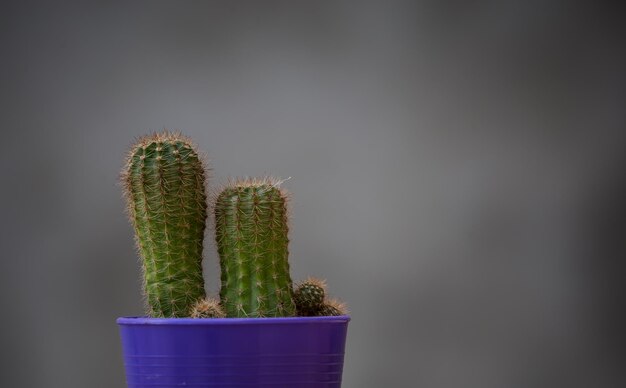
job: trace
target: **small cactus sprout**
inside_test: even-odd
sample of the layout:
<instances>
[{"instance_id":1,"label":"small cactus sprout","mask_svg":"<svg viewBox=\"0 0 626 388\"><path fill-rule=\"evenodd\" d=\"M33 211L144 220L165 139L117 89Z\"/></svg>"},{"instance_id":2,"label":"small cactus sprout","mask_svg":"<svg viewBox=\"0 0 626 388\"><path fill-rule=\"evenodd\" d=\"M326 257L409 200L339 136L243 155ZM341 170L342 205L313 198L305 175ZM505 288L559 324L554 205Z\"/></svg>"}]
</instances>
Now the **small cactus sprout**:
<instances>
[{"instance_id":1,"label":"small cactus sprout","mask_svg":"<svg viewBox=\"0 0 626 388\"><path fill-rule=\"evenodd\" d=\"M130 220L135 230L137 247L142 260L144 292L149 316L155 317L187 317L194 303L205 295L202 267L203 242L207 212L205 189L205 171L201 160L195 148L188 139L179 134L166 131L140 138L130 151L122 177Z\"/></svg>"},{"instance_id":2,"label":"small cactus sprout","mask_svg":"<svg viewBox=\"0 0 626 388\"><path fill-rule=\"evenodd\" d=\"M299 316L308 316L315 315L315 313L321 309L324 302L326 285L324 280L313 278L308 278L308 279L296 286L294 290L293 296L297 311Z\"/></svg>"},{"instance_id":3,"label":"small cactus sprout","mask_svg":"<svg viewBox=\"0 0 626 388\"><path fill-rule=\"evenodd\" d=\"M198 300L191 310L190 318L222 318L227 317L220 305L219 300L214 298L208 297L206 298L202 298Z\"/></svg>"},{"instance_id":4,"label":"small cactus sprout","mask_svg":"<svg viewBox=\"0 0 626 388\"><path fill-rule=\"evenodd\" d=\"M221 288L220 293L221 303L228 317L270 317L295 316L296 312L292 297L292 283L289 272L288 253L288 232L287 195L279 186L281 181L270 178L242 179L229 182L216 196L213 202L214 206L216 241L221 266Z\"/></svg>"},{"instance_id":5,"label":"small cactus sprout","mask_svg":"<svg viewBox=\"0 0 626 388\"><path fill-rule=\"evenodd\" d=\"M321 309L317 312L316 316L335 316L346 315L348 312L345 304L336 299L329 298L325 301Z\"/></svg>"}]
</instances>

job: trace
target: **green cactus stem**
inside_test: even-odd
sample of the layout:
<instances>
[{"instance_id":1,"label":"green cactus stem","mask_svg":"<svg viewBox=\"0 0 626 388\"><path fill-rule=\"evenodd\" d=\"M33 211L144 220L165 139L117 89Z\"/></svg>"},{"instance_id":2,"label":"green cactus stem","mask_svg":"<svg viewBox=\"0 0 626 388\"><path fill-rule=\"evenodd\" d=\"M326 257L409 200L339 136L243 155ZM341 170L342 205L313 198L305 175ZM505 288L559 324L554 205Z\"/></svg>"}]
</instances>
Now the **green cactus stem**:
<instances>
[{"instance_id":1,"label":"green cactus stem","mask_svg":"<svg viewBox=\"0 0 626 388\"><path fill-rule=\"evenodd\" d=\"M309 316L316 315L316 312L320 311L324 303L326 285L324 281L316 278L309 278L296 286L293 293L293 297L298 316Z\"/></svg>"},{"instance_id":2,"label":"green cactus stem","mask_svg":"<svg viewBox=\"0 0 626 388\"><path fill-rule=\"evenodd\" d=\"M223 318L226 316L218 300L214 298L208 297L198 300L191 310L190 318Z\"/></svg>"},{"instance_id":3,"label":"green cactus stem","mask_svg":"<svg viewBox=\"0 0 626 388\"><path fill-rule=\"evenodd\" d=\"M280 181L269 178L261 179L246 179L230 182L219 192L214 201L216 240L220 260L221 274L221 303L228 317L269 317L294 316L296 312L292 297L292 283L289 272L288 253L288 219L286 203L286 193L279 187Z\"/></svg>"},{"instance_id":4,"label":"green cactus stem","mask_svg":"<svg viewBox=\"0 0 626 388\"><path fill-rule=\"evenodd\" d=\"M205 172L202 161L190 140L177 133L166 132L146 136L138 140L131 150L122 176L130 219L135 230L137 246L142 259L144 288L148 314L153 317L188 317L194 303L205 296L204 283L202 272L202 253L207 211L205 188Z\"/></svg>"}]
</instances>

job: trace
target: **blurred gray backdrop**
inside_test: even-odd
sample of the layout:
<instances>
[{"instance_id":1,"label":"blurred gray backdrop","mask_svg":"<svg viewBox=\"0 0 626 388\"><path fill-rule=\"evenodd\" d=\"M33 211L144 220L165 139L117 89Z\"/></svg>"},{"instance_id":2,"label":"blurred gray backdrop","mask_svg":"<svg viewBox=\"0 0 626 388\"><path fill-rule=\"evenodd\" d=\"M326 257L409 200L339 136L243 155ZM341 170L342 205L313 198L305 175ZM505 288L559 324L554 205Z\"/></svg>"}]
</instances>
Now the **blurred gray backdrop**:
<instances>
[{"instance_id":1,"label":"blurred gray backdrop","mask_svg":"<svg viewBox=\"0 0 626 388\"><path fill-rule=\"evenodd\" d=\"M229 176L274 175L291 179L284 184L292 193L291 263L295 280L310 275L328 278L331 293L346 301L352 310L343 387L498 388L623 386L625 374L624 328L626 211L626 72L624 10L601 2L541 1L357 1L230 1L58 2L4 1L0 6L0 197L1 215L0 308L0 387L112 388L125 386L115 317L142 313L138 264L117 178L132 138L161 128L181 129L210 156L214 185ZM208 289L218 291L216 252L209 243L204 254Z\"/></svg>"}]
</instances>

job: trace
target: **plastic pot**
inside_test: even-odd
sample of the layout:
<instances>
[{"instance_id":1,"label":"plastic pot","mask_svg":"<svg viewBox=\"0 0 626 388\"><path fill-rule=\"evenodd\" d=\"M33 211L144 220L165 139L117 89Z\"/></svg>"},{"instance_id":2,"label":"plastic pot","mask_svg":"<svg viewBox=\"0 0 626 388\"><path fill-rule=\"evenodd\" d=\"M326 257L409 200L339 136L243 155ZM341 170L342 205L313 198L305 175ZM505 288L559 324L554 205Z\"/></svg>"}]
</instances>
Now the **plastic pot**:
<instances>
[{"instance_id":1,"label":"plastic pot","mask_svg":"<svg viewBox=\"0 0 626 388\"><path fill-rule=\"evenodd\" d=\"M204 319L124 317L117 320L120 330L128 388L151 387L285 387L341 387L341 382L346 338L349 316L331 317L245 318Z\"/></svg>"}]
</instances>

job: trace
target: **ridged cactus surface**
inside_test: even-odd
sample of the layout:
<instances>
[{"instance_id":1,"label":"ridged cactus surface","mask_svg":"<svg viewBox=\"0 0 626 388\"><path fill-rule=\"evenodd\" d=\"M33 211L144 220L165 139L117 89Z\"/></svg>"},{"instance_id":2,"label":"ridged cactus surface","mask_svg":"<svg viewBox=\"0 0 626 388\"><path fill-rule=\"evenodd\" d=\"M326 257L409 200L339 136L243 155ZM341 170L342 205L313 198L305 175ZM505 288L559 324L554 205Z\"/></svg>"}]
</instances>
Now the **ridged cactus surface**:
<instances>
[{"instance_id":1,"label":"ridged cactus surface","mask_svg":"<svg viewBox=\"0 0 626 388\"><path fill-rule=\"evenodd\" d=\"M197 300L205 296L204 283L202 272L202 253L207 211L205 188L205 173L202 161L189 140L179 134L164 132L142 138L132 147L123 175L129 214L136 233L136 240L144 269L144 286L149 315L153 317L186 317Z\"/></svg>"},{"instance_id":2,"label":"ridged cactus surface","mask_svg":"<svg viewBox=\"0 0 626 388\"><path fill-rule=\"evenodd\" d=\"M292 297L292 283L289 272L288 255L288 219L285 193L278 187L279 182L269 178L240 180L229 183L216 197L214 202L216 241L220 258L221 276L221 303L228 317L269 317L294 316L296 312Z\"/></svg>"}]
</instances>

